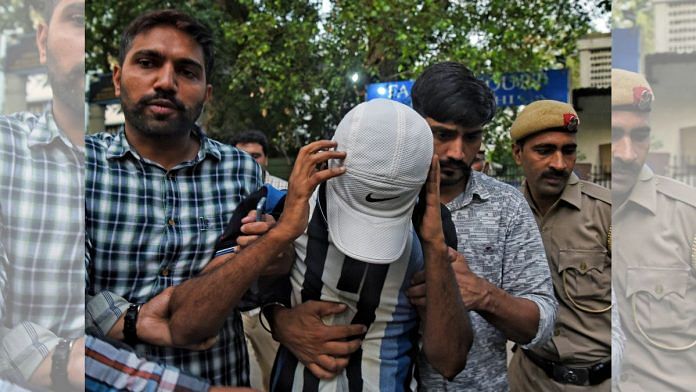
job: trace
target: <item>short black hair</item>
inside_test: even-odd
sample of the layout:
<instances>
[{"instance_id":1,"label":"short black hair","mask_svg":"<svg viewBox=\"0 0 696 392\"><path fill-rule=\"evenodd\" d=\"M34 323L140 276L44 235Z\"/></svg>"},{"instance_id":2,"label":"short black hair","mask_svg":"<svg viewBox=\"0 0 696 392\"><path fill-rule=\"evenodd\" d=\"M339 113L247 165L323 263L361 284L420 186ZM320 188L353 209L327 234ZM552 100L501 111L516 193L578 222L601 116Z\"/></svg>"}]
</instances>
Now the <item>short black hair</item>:
<instances>
[{"instance_id":1,"label":"short black hair","mask_svg":"<svg viewBox=\"0 0 696 392\"><path fill-rule=\"evenodd\" d=\"M139 16L129 24L122 34L119 51L119 65L122 67L127 53L131 48L135 37L140 34L159 26L168 26L173 27L187 34L191 37L201 46L204 56L206 81L210 80L212 73L214 62L214 56L213 37L211 29L206 25L193 17L183 12L172 9L162 9L148 12Z\"/></svg>"},{"instance_id":2,"label":"short black hair","mask_svg":"<svg viewBox=\"0 0 696 392\"><path fill-rule=\"evenodd\" d=\"M427 67L417 79L412 88L411 96L414 108L421 116L430 118L443 123L451 122L464 127L472 127L485 124L491 121L495 114L496 108L495 94L485 82L476 78L471 70L462 64L455 62L440 62Z\"/></svg>"},{"instance_id":3,"label":"short black hair","mask_svg":"<svg viewBox=\"0 0 696 392\"><path fill-rule=\"evenodd\" d=\"M35 0L30 3L36 11L40 14L43 19L44 23L49 24L54 10L57 4L61 0Z\"/></svg>"},{"instance_id":4,"label":"short black hair","mask_svg":"<svg viewBox=\"0 0 696 392\"><path fill-rule=\"evenodd\" d=\"M268 140L265 134L258 130L250 129L252 130L246 130L234 135L232 139L230 144L234 146L241 143L256 143L261 145L264 155L268 156Z\"/></svg>"}]
</instances>

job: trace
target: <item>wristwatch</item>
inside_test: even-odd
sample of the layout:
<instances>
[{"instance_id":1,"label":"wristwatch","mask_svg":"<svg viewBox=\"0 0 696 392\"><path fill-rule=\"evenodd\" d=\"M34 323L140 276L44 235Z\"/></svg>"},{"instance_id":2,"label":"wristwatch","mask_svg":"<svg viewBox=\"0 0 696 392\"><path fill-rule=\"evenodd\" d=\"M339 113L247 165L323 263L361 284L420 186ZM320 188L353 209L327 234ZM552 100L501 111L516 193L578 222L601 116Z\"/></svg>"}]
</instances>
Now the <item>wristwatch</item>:
<instances>
[{"instance_id":1,"label":"wristwatch","mask_svg":"<svg viewBox=\"0 0 696 392\"><path fill-rule=\"evenodd\" d=\"M73 340L63 339L61 338L52 355L52 362L51 373L50 375L53 388L56 391L70 391L72 387L69 381L68 374L68 365L70 353L74 342Z\"/></svg>"},{"instance_id":2,"label":"wristwatch","mask_svg":"<svg viewBox=\"0 0 696 392\"><path fill-rule=\"evenodd\" d=\"M140 342L137 335L137 330L136 328L137 324L138 314L142 306L138 304L131 304L126 312L124 319L123 333L125 342L130 345L133 345Z\"/></svg>"}]
</instances>

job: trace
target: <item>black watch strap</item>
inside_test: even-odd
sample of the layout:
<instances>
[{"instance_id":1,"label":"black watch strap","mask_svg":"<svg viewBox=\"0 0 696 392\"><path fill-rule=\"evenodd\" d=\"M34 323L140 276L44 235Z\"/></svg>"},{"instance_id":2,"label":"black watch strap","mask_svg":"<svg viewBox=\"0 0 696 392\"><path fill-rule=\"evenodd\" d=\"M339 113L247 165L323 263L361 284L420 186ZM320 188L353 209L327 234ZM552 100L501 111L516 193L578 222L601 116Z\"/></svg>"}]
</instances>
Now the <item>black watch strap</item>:
<instances>
[{"instance_id":1,"label":"black watch strap","mask_svg":"<svg viewBox=\"0 0 696 392\"><path fill-rule=\"evenodd\" d=\"M51 380L54 391L68 391L72 389L68 378L68 365L71 348L73 342L66 339L61 339L56 347L52 356Z\"/></svg>"},{"instance_id":2,"label":"black watch strap","mask_svg":"<svg viewBox=\"0 0 696 392\"><path fill-rule=\"evenodd\" d=\"M123 330L124 340L127 344L131 345L135 344L139 342L137 335L137 330L136 328L138 316L139 311L142 305L135 304L131 304L126 312L124 319L124 323Z\"/></svg>"}]
</instances>

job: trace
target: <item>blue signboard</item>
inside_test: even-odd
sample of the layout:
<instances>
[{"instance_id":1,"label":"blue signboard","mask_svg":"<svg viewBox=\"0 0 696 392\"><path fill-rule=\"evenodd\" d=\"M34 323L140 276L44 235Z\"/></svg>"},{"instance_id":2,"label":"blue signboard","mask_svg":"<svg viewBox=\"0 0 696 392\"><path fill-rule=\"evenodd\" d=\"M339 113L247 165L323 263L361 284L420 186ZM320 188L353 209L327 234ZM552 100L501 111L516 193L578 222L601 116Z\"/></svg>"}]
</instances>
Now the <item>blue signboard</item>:
<instances>
[{"instance_id":1,"label":"blue signboard","mask_svg":"<svg viewBox=\"0 0 696 392\"><path fill-rule=\"evenodd\" d=\"M612 29L612 68L618 68L640 73L640 29L636 27L632 28L622 28Z\"/></svg>"},{"instance_id":2,"label":"blue signboard","mask_svg":"<svg viewBox=\"0 0 696 392\"><path fill-rule=\"evenodd\" d=\"M384 98L394 100L402 103L411 106L411 96L410 94L414 81L409 80L405 81L400 81L381 83L367 84L366 99L368 101L377 98Z\"/></svg>"},{"instance_id":3,"label":"blue signboard","mask_svg":"<svg viewBox=\"0 0 696 392\"><path fill-rule=\"evenodd\" d=\"M535 73L513 73L505 74L499 83L495 83L491 78L484 78L495 94L498 107L525 105L531 102L542 99L550 99L565 102L569 102L569 74L567 70L552 70ZM411 97L410 93L413 81L408 80L383 83L367 84L366 100L378 98L385 98L395 100L411 106ZM525 88L532 81L541 88L537 90Z\"/></svg>"},{"instance_id":4,"label":"blue signboard","mask_svg":"<svg viewBox=\"0 0 696 392\"><path fill-rule=\"evenodd\" d=\"M501 107L525 105L537 100L548 99L564 102L569 102L569 81L568 72L565 68L561 70L552 70L535 73L510 73L503 76L499 83L495 83L492 79L485 78L489 86L495 93L497 105ZM541 87L537 90L535 89L523 88L531 82Z\"/></svg>"}]
</instances>

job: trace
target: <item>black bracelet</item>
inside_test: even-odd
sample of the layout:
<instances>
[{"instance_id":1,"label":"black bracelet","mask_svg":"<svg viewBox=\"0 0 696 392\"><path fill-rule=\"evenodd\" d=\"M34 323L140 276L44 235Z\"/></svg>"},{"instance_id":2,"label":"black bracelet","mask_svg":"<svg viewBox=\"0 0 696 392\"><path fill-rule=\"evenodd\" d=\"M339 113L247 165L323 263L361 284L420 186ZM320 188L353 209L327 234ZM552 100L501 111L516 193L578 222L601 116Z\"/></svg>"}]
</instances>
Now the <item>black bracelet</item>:
<instances>
[{"instance_id":1,"label":"black bracelet","mask_svg":"<svg viewBox=\"0 0 696 392\"><path fill-rule=\"evenodd\" d=\"M61 339L56 347L52 356L52 362L51 373L50 375L53 388L56 391L68 391L72 388L69 381L68 374L68 368L69 358L73 342L73 341L65 339Z\"/></svg>"},{"instance_id":2,"label":"black bracelet","mask_svg":"<svg viewBox=\"0 0 696 392\"><path fill-rule=\"evenodd\" d=\"M140 342L137 335L137 321L139 312L142 305L135 304L131 304L126 312L124 319L123 333L125 342L130 345L133 345Z\"/></svg>"},{"instance_id":3,"label":"black bracelet","mask_svg":"<svg viewBox=\"0 0 696 392\"><path fill-rule=\"evenodd\" d=\"M284 308L288 308L285 304L278 302L269 302L271 303L266 303L261 306L259 314L259 320L260 324L262 327L264 329L272 335L273 335L273 333L270 327L265 325L263 315L270 322L271 318L269 312L269 315L266 315L266 310L272 306L280 306Z\"/></svg>"}]
</instances>

